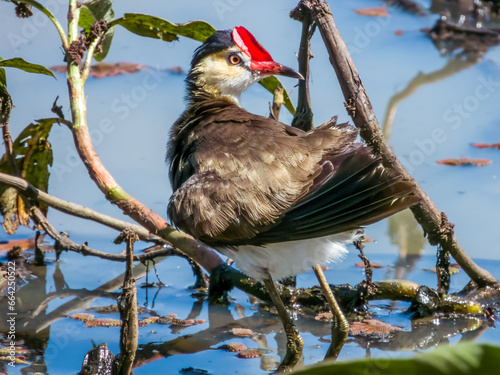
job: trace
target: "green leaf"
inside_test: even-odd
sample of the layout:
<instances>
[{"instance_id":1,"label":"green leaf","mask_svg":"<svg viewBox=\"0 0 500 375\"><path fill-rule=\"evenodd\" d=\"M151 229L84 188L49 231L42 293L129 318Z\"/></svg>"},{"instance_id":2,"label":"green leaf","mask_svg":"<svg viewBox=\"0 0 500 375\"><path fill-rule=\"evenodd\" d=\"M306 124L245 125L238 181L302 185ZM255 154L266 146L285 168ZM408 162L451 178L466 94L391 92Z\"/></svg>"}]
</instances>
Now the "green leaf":
<instances>
[{"instance_id":1,"label":"green leaf","mask_svg":"<svg viewBox=\"0 0 500 375\"><path fill-rule=\"evenodd\" d=\"M43 191L47 191L50 175L48 167L52 165L53 159L52 148L47 139L54 123L58 120L53 118L51 119L43 119L29 125L23 130L13 143L13 149L15 157L15 163L20 174L24 178L34 186ZM5 186L0 185L0 210L4 215L5 220L3 225L6 232L12 234L16 231L19 224L27 225L27 221L29 217L29 213L17 191L13 191ZM0 172L10 174L14 172L8 157L5 154L0 160ZM45 213L48 207L40 203L40 207Z\"/></svg>"},{"instance_id":2,"label":"green leaf","mask_svg":"<svg viewBox=\"0 0 500 375\"><path fill-rule=\"evenodd\" d=\"M453 346L441 346L430 352L418 355L408 359L373 359L344 362L324 363L293 372L294 375L325 375L329 374L342 375L363 375L367 373L378 373L386 375L416 375L420 374L431 375L449 375L453 374L468 375L490 374L492 370L498 366L497 360L500 356L500 347L482 343L463 342Z\"/></svg>"},{"instance_id":3,"label":"green leaf","mask_svg":"<svg viewBox=\"0 0 500 375\"><path fill-rule=\"evenodd\" d=\"M97 21L104 20L109 23L114 19L114 12L112 6L112 2L108 0L86 0L80 8L79 26L85 30L87 37L89 37L92 24ZM102 52L95 53L93 57L97 61L102 61L109 52L114 34L114 28L110 27L110 29L106 32L101 43L102 48Z\"/></svg>"},{"instance_id":4,"label":"green leaf","mask_svg":"<svg viewBox=\"0 0 500 375\"><path fill-rule=\"evenodd\" d=\"M177 40L177 36L181 36L193 39L202 42L215 32L215 28L208 23L203 21L194 21L176 24L161 18L142 14L131 13L127 13L121 18L117 19L110 24L113 25L119 25L125 28L131 32L141 36L158 39L169 42Z\"/></svg>"},{"instance_id":5,"label":"green leaf","mask_svg":"<svg viewBox=\"0 0 500 375\"><path fill-rule=\"evenodd\" d=\"M4 59L0 57L0 67L8 67L17 68L27 72L32 73L42 74L50 76L55 77L51 71L43 66L37 64L33 64L25 61L24 59L20 58Z\"/></svg>"},{"instance_id":6,"label":"green leaf","mask_svg":"<svg viewBox=\"0 0 500 375\"><path fill-rule=\"evenodd\" d=\"M270 92L274 94L275 89L278 85L282 85L280 81L277 77L273 76L270 76L260 80L259 83ZM286 90L284 90L284 104L288 111L293 115L295 115L295 108Z\"/></svg>"}]
</instances>

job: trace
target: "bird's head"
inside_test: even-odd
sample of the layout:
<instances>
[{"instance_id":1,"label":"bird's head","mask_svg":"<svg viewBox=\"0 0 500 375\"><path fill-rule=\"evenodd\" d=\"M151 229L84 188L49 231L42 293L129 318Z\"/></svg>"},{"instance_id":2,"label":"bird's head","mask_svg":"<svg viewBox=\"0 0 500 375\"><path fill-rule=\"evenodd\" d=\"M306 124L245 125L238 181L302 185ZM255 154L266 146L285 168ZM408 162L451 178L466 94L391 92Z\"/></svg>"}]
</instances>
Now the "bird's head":
<instances>
[{"instance_id":1,"label":"bird's head","mask_svg":"<svg viewBox=\"0 0 500 375\"><path fill-rule=\"evenodd\" d=\"M230 30L218 31L208 38L200 47L195 50L190 72L187 77L188 89L188 100L194 103L197 99L210 98L226 98L238 103L241 93L254 83L269 75L281 75L300 79L304 79L298 72L274 61L269 53L262 47L248 30L240 26Z\"/></svg>"}]
</instances>

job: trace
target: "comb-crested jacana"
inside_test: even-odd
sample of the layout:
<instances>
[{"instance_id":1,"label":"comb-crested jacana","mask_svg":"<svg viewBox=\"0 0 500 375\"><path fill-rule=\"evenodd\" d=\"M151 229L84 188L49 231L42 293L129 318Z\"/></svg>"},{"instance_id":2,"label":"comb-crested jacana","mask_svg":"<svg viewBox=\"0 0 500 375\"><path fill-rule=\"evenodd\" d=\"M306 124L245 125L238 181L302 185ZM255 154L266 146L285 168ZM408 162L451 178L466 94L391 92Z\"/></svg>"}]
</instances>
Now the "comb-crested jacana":
<instances>
[{"instance_id":1,"label":"comb-crested jacana","mask_svg":"<svg viewBox=\"0 0 500 375\"><path fill-rule=\"evenodd\" d=\"M240 106L240 95L252 84L269 75L280 75L301 79L301 75L292 69L275 62L270 55L244 27L236 27L232 30L217 31L195 51L187 81L187 108L173 126L167 156L173 193L168 208L169 217L176 226L201 241L233 259L239 269L265 284L283 322L287 336L287 354L282 363L292 364L298 360L303 344L280 298L273 280L299 274L314 267L320 278L319 263L340 259L347 252L345 245L358 238L357 229L396 213L416 203L412 186L382 164L366 145L354 142L359 132L349 124L336 124L335 119L306 133L273 119L249 113ZM330 305L345 336L348 325L330 292Z\"/></svg>"}]
</instances>

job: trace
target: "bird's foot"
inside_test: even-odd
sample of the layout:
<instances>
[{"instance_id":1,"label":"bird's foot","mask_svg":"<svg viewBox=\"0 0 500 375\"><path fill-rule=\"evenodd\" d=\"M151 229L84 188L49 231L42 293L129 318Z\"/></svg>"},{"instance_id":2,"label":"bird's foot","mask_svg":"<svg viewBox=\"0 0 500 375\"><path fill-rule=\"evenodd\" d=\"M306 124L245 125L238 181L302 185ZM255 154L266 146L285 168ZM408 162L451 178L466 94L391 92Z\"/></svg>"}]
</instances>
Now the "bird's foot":
<instances>
[{"instance_id":1,"label":"bird's foot","mask_svg":"<svg viewBox=\"0 0 500 375\"><path fill-rule=\"evenodd\" d=\"M291 329L285 329L287 338L287 348L285 356L279 366L275 373L281 373L288 372L292 371L295 366L301 358L302 352L304 345L303 339L294 327L289 328Z\"/></svg>"},{"instance_id":2,"label":"bird's foot","mask_svg":"<svg viewBox=\"0 0 500 375\"><path fill-rule=\"evenodd\" d=\"M332 335L332 339L331 344L325 356L325 360L326 359L336 360L347 339L349 330L349 325L346 319L343 314L340 318L335 316L331 329Z\"/></svg>"}]
</instances>

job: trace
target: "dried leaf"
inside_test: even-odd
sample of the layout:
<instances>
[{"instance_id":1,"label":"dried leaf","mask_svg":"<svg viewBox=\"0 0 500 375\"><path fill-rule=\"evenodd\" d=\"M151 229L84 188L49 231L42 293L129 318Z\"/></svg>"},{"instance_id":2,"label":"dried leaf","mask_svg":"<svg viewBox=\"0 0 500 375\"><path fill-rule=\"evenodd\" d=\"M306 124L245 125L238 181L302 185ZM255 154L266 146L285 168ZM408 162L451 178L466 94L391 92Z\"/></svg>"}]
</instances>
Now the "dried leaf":
<instances>
[{"instance_id":1,"label":"dried leaf","mask_svg":"<svg viewBox=\"0 0 500 375\"><path fill-rule=\"evenodd\" d=\"M255 334L251 329L241 328L233 328L231 331L233 335L240 337L251 337L255 335Z\"/></svg>"},{"instance_id":2,"label":"dried leaf","mask_svg":"<svg viewBox=\"0 0 500 375\"><path fill-rule=\"evenodd\" d=\"M370 261L370 266L375 269L381 268L385 267L383 266L382 265L371 262ZM357 262L356 261L355 266L361 268L365 268L365 264L362 262Z\"/></svg>"},{"instance_id":3,"label":"dried leaf","mask_svg":"<svg viewBox=\"0 0 500 375\"><path fill-rule=\"evenodd\" d=\"M103 318L101 319L97 319L86 322L86 326L87 328L96 327L121 327L122 323L122 321L117 319Z\"/></svg>"},{"instance_id":4,"label":"dried leaf","mask_svg":"<svg viewBox=\"0 0 500 375\"><path fill-rule=\"evenodd\" d=\"M385 337L391 333L395 331L402 330L402 327L393 326L377 320L373 319L367 319L362 322L355 322L350 325L349 330L350 335L355 336L380 337Z\"/></svg>"},{"instance_id":5,"label":"dried leaf","mask_svg":"<svg viewBox=\"0 0 500 375\"><path fill-rule=\"evenodd\" d=\"M247 348L244 344L236 342L231 342L233 343L226 344L218 347L217 349L225 350L229 352L240 352L247 349Z\"/></svg>"},{"instance_id":6,"label":"dried leaf","mask_svg":"<svg viewBox=\"0 0 500 375\"><path fill-rule=\"evenodd\" d=\"M473 147L482 149L487 148L493 148L500 149L500 143L491 144L479 143L476 143L472 144Z\"/></svg>"},{"instance_id":7,"label":"dried leaf","mask_svg":"<svg viewBox=\"0 0 500 375\"><path fill-rule=\"evenodd\" d=\"M464 157L463 156L459 158L452 158L444 159L436 161L436 163L441 165L456 166L470 165L475 166L485 166L489 165L493 162L492 161L488 159L475 158L475 159Z\"/></svg>"},{"instance_id":8,"label":"dried leaf","mask_svg":"<svg viewBox=\"0 0 500 375\"><path fill-rule=\"evenodd\" d=\"M134 63L124 62L119 62L114 64L110 64L102 62L92 65L90 69L89 75L95 78L102 78L110 76L114 76L122 74L132 74L137 72L147 67L146 65Z\"/></svg>"},{"instance_id":9,"label":"dried leaf","mask_svg":"<svg viewBox=\"0 0 500 375\"><path fill-rule=\"evenodd\" d=\"M4 251L8 251L12 249L12 248L16 246L21 248L25 250L34 248L35 244L35 238L31 238L27 239L22 239L6 241L1 241L0 244L0 252Z\"/></svg>"},{"instance_id":10,"label":"dried leaf","mask_svg":"<svg viewBox=\"0 0 500 375\"><path fill-rule=\"evenodd\" d=\"M323 312L321 313L320 313L315 316L315 320L322 321L331 321L333 318L333 314L330 312Z\"/></svg>"},{"instance_id":11,"label":"dried leaf","mask_svg":"<svg viewBox=\"0 0 500 375\"><path fill-rule=\"evenodd\" d=\"M82 322L86 323L93 320L95 316L93 314L85 313L75 313L71 315L70 314L69 318L82 321Z\"/></svg>"},{"instance_id":12,"label":"dried leaf","mask_svg":"<svg viewBox=\"0 0 500 375\"><path fill-rule=\"evenodd\" d=\"M384 17L388 15L388 11L387 8L383 7L372 7L370 8L363 8L355 9L355 13L359 15L377 17Z\"/></svg>"},{"instance_id":13,"label":"dried leaf","mask_svg":"<svg viewBox=\"0 0 500 375\"><path fill-rule=\"evenodd\" d=\"M156 316L152 316L154 317L149 317L139 321L139 325L141 325L141 321L143 325L145 325L157 323L160 317Z\"/></svg>"},{"instance_id":14,"label":"dried leaf","mask_svg":"<svg viewBox=\"0 0 500 375\"><path fill-rule=\"evenodd\" d=\"M247 359L258 358L262 356L263 356L263 352L257 349L247 349L238 353L237 356L239 358Z\"/></svg>"}]
</instances>

